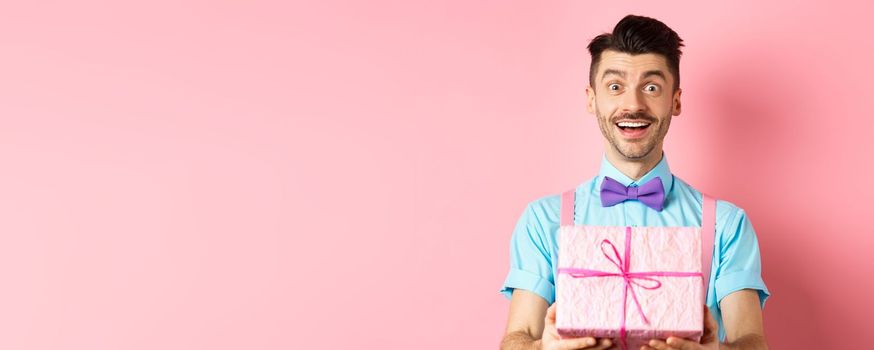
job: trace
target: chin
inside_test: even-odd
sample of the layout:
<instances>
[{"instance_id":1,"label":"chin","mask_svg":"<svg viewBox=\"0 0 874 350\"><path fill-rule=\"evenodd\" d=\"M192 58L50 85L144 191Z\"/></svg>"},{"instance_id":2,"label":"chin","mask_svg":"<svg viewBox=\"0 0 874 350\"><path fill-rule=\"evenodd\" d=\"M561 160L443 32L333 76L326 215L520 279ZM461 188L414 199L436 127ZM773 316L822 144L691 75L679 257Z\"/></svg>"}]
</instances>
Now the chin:
<instances>
[{"instance_id":1,"label":"chin","mask_svg":"<svg viewBox=\"0 0 874 350\"><path fill-rule=\"evenodd\" d=\"M619 152L622 156L628 159L633 160L639 160L644 159L652 153L654 149L650 149L645 151L641 150L624 150Z\"/></svg>"},{"instance_id":2,"label":"chin","mask_svg":"<svg viewBox=\"0 0 874 350\"><path fill-rule=\"evenodd\" d=\"M628 159L629 160L641 160L645 159L646 155L639 156L622 154L624 158Z\"/></svg>"}]
</instances>

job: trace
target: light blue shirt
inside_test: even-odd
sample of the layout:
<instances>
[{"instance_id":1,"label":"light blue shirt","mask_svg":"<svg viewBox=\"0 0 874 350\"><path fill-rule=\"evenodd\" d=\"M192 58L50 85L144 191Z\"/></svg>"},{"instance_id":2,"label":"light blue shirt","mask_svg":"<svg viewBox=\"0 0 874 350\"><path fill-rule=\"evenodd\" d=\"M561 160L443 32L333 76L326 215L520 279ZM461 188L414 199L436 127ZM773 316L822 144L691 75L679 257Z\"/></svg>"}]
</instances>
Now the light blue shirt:
<instances>
[{"instance_id":1,"label":"light blue shirt","mask_svg":"<svg viewBox=\"0 0 874 350\"><path fill-rule=\"evenodd\" d=\"M599 173L596 177L576 187L574 222L579 225L628 226L701 226L702 214L702 194L684 181L670 172L664 152L661 161L638 181L634 181L614 167L604 155ZM531 291L541 296L551 305L555 299L555 280L558 249L557 235L560 218L560 193L539 198L529 202L516 225L510 243L510 269L500 292L508 298L512 297L513 289L518 288ZM761 262L756 234L744 210L727 201L717 200L715 248L706 303L719 324L719 339L724 341L725 333L718 304L725 296L742 289L753 289L758 291L762 309L770 294L761 277ZM610 207L602 207L600 200L600 185L606 175L627 186L638 186L656 177L661 177L665 192L664 209L660 212L650 208L636 200L629 200Z\"/></svg>"}]
</instances>

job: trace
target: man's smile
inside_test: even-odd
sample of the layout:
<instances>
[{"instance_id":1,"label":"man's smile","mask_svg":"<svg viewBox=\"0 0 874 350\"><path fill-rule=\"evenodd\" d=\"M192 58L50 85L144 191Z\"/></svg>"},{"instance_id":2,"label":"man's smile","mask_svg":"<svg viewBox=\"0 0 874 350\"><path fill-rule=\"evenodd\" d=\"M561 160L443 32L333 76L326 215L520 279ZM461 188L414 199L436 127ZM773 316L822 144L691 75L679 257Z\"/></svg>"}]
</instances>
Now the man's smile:
<instances>
[{"instance_id":1,"label":"man's smile","mask_svg":"<svg viewBox=\"0 0 874 350\"><path fill-rule=\"evenodd\" d=\"M650 122L642 121L621 121L614 124L620 131L620 132L625 138L632 139L636 139L644 137L647 134L648 128L651 124Z\"/></svg>"}]
</instances>

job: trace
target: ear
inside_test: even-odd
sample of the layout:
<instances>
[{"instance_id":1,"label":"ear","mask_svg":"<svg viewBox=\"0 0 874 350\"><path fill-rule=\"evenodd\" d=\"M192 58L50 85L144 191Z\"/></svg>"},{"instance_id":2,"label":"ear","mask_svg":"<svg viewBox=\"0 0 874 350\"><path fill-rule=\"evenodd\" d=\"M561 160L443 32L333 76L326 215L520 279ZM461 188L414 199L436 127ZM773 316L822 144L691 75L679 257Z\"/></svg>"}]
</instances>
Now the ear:
<instances>
[{"instance_id":1,"label":"ear","mask_svg":"<svg viewBox=\"0 0 874 350\"><path fill-rule=\"evenodd\" d=\"M595 94L594 90L591 86L587 86L586 88L587 100L587 108L588 112L594 115L595 114L595 110L594 106L595 102Z\"/></svg>"},{"instance_id":2,"label":"ear","mask_svg":"<svg viewBox=\"0 0 874 350\"><path fill-rule=\"evenodd\" d=\"M677 89L674 93L673 98L673 105L672 116L676 116L680 115L682 108L681 99L682 89L678 88Z\"/></svg>"}]
</instances>

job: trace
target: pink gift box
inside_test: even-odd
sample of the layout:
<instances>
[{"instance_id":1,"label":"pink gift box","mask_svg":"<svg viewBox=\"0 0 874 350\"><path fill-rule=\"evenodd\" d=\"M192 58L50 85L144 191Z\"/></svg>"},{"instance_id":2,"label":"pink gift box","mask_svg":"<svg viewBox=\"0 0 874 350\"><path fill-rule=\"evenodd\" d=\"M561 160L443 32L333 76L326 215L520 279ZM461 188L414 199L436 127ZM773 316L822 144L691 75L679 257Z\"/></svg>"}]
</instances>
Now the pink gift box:
<instances>
[{"instance_id":1,"label":"pink gift box","mask_svg":"<svg viewBox=\"0 0 874 350\"><path fill-rule=\"evenodd\" d=\"M561 226L559 234L559 271L556 277L556 326L561 338L591 336L611 339L627 348L636 349L654 338L665 339L670 336L699 340L703 332L704 296L701 263L701 229L697 227L638 227L572 226ZM629 273L623 275L623 268ZM626 289L626 279L630 288Z\"/></svg>"}]
</instances>

